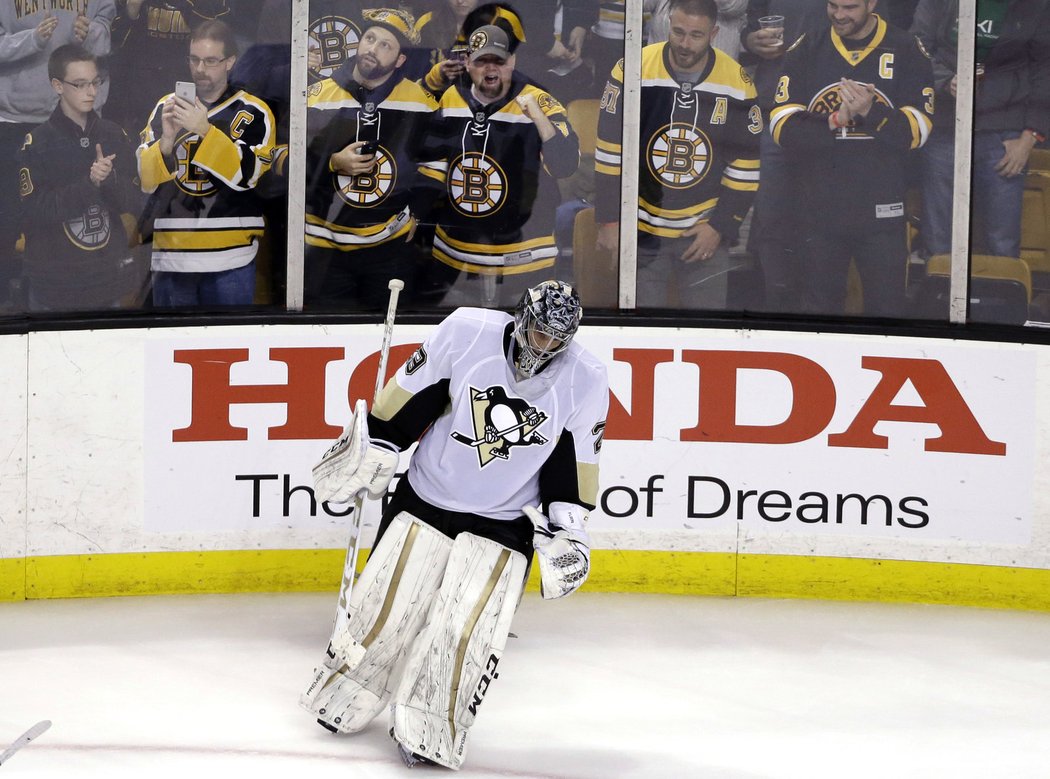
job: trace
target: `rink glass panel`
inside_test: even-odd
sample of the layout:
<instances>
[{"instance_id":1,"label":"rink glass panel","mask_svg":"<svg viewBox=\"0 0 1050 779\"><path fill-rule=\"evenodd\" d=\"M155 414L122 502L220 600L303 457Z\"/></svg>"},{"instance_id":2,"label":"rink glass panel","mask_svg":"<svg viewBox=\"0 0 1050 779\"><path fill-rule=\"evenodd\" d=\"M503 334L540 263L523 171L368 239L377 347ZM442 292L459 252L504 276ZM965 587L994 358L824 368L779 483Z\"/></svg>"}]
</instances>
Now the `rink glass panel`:
<instances>
[{"instance_id":1,"label":"rink glass panel","mask_svg":"<svg viewBox=\"0 0 1050 779\"><path fill-rule=\"evenodd\" d=\"M93 25L83 46L99 56L97 90L81 78L64 89L96 94L94 108L110 126L101 136L104 156L115 155L109 180L120 184L104 197L93 197L89 174L96 152L91 142L78 144L72 132L64 142L56 142L41 125L50 109L16 127L22 132L18 140L7 139L7 194L0 201L0 222L10 226L0 237L0 312L8 315L154 311L151 261L156 249L154 219L164 208L160 201L173 197L161 186L153 195L141 191L135 151L158 100L174 91L176 82L194 81L189 62L189 29L204 19L216 17L230 26L238 52L228 79L257 97L269 109L271 126L258 150L262 169L268 169L272 143L287 143L290 0L217 0L188 7L189 20L163 3L146 0L137 19L132 20L121 2L107 34ZM169 235L168 252L201 253L235 246L241 263L254 251L251 267L240 279L237 305L219 304L169 310L191 314L206 310L276 310L284 307L286 188L277 173L265 173L233 203L211 211L212 217L250 216L219 237L198 235L184 242ZM174 153L179 169L170 187L177 187L174 197L185 200L180 218L191 217L198 202L205 202L212 184L181 162L192 144L178 143ZM37 102L54 104L57 99L46 75L48 52L23 61L24 71L36 70ZM72 12L56 11L60 19L52 47L72 41ZM26 131L34 132L40 154L19 153Z\"/></svg>"},{"instance_id":2,"label":"rink glass panel","mask_svg":"<svg viewBox=\"0 0 1050 779\"><path fill-rule=\"evenodd\" d=\"M614 251L598 251L594 215L596 133L600 106L609 73L623 54L622 22L602 18L598 2L578 2L548 18L543 5L516 4L517 18L499 17L494 21L527 37L514 52L513 67L501 68L499 78L513 78L511 94L530 95L560 136L541 145L535 126L514 99L498 110L478 112L470 104L471 67L451 82L438 79L441 62L466 56L462 29L488 22L482 7L461 21L445 0L436 0L413 9L423 19L419 44L409 48L400 76L426 85L439 109L423 116L424 96L404 87L372 107L354 100L339 108L345 94L329 66L310 73L307 118L307 195L304 259L304 311L368 311L386 307L386 281L395 275L406 283L398 305L404 310L446 310L463 305L512 308L526 287L555 276L576 282L589 309L617 307L618 262ZM324 160L341 147L379 137L374 167L362 176L342 175L327 168ZM585 38L579 58L564 56L573 40ZM311 34L311 46L324 45L325 36ZM351 43L343 62L357 53Z\"/></svg>"},{"instance_id":3,"label":"rink glass panel","mask_svg":"<svg viewBox=\"0 0 1050 779\"><path fill-rule=\"evenodd\" d=\"M595 219L594 118L606 93L607 72L623 52L623 40L607 37L613 28L598 2L582 5L592 14L583 51L584 66L564 75L549 72L559 64L525 46L519 51L518 68L529 79L544 86L564 107L580 141L581 163L574 175L556 181L557 195L536 200L526 225L541 218L551 226L557 260L546 273L575 279L589 308L619 309L619 260L613 253L599 249ZM139 312L153 309L150 264L155 245L148 228L153 205L145 194L135 209L108 215L113 241L126 240L130 247L116 259L99 260L105 272L82 263L36 263L21 226L22 210L11 179L20 173L14 165L7 171L9 195L0 202L0 215L17 243L0 251L0 315L88 312ZM802 255L791 245L808 238L797 222L784 240L763 230L762 198L795 210L801 205L789 177L786 191L777 188L776 161L769 165L769 133L763 131L760 206L752 209L727 253L725 296L720 305L690 308L672 284L660 305L637 305L642 311L686 310L698 317L746 312L793 316L809 313L797 288ZM970 272L970 319L1002 323L1047 320L1043 305L1050 265L1046 226L1050 197L1047 151L1041 143L1033 152L1024 179L1019 258L999 254L1003 249L988 246L983 228L989 217L979 206L988 199L979 183L974 185L974 259ZM264 3L216 0L227 12L222 16L234 29L240 54L230 77L267 103L275 119L277 144L288 143L291 0L268 0ZM115 24L110 60L101 70L106 81L98 91L101 115L124 128L132 148L137 144L155 100L174 89L174 82L191 80L183 51L155 48ZM464 303L510 307L526 274L470 274L433 259L434 238L441 219L433 209L411 239L389 246L389 254L405 258L397 272L410 278L404 305L419 310L441 310ZM904 321L948 319L950 264L941 251L927 247L923 231L932 232L923 204L928 158L936 144L909 155L910 180L903 200L905 256L886 259L904 266ZM255 260L255 287L252 305L174 310L191 316L205 310L282 310L286 308L286 263L303 263L304 258L286 250L287 194L285 178L275 169L263 177L256 190L265 223ZM328 73L353 52L360 29L331 19L311 34L310 46L322 49ZM862 278L852 262L847 272L842 315L868 317ZM36 300L32 289L47 287L40 274L63 276L65 292L51 301ZM71 229L90 242L99 222L88 213ZM111 303L101 304L92 288L104 274L112 280ZM986 75L977 79L978 104L999 87ZM352 300L313 309L355 311L370 307ZM359 3L339 3L343 19L359 20ZM333 16L324 0L312 0L311 15ZM987 146L980 130L975 133L974 158ZM944 115L934 115L934 141L944 128ZM839 180L833 186L846 190L856 182ZM13 161L22 142L9 142Z\"/></svg>"}]
</instances>

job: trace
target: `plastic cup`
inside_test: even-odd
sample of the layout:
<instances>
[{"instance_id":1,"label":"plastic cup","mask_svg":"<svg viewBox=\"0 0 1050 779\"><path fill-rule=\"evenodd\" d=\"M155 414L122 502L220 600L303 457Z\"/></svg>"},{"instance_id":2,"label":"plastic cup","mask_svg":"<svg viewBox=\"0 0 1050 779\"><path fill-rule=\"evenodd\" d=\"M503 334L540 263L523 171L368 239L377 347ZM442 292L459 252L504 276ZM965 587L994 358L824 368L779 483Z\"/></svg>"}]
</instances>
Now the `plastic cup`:
<instances>
[{"instance_id":1,"label":"plastic cup","mask_svg":"<svg viewBox=\"0 0 1050 779\"><path fill-rule=\"evenodd\" d=\"M782 15L770 15L759 18L758 22L761 29L767 29L776 33L781 46L783 42L784 26L784 21L785 17Z\"/></svg>"}]
</instances>

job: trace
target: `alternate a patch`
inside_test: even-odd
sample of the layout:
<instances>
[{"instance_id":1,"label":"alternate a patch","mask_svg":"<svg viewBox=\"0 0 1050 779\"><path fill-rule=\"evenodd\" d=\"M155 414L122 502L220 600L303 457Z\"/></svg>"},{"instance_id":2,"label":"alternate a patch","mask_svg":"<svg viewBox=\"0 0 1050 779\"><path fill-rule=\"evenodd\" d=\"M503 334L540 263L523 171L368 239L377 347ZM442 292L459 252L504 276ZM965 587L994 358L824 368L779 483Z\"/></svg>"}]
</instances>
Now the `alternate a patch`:
<instances>
[{"instance_id":1,"label":"alternate a patch","mask_svg":"<svg viewBox=\"0 0 1050 779\"><path fill-rule=\"evenodd\" d=\"M498 459L509 460L513 447L547 444L548 439L536 430L549 418L546 413L533 407L524 399L508 396L506 388L501 385L494 385L484 389L469 387L472 415L473 430L471 434L455 431L449 435L456 442L475 448L481 468Z\"/></svg>"},{"instance_id":2,"label":"alternate a patch","mask_svg":"<svg viewBox=\"0 0 1050 779\"><path fill-rule=\"evenodd\" d=\"M422 344L411 356L405 365L406 374L411 375L420 369L427 362L427 354Z\"/></svg>"}]
</instances>

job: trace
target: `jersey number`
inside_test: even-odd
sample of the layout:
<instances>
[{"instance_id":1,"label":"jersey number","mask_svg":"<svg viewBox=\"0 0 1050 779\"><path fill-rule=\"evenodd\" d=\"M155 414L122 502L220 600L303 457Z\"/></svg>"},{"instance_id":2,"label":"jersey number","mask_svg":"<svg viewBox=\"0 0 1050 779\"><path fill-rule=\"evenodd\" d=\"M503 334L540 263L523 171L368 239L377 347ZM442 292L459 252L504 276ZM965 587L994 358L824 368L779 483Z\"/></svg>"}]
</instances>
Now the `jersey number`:
<instances>
[{"instance_id":1,"label":"jersey number","mask_svg":"<svg viewBox=\"0 0 1050 779\"><path fill-rule=\"evenodd\" d=\"M787 102L789 98L789 77L786 75L782 75L779 80L775 95L775 100L778 104L781 103Z\"/></svg>"},{"instance_id":2,"label":"jersey number","mask_svg":"<svg viewBox=\"0 0 1050 779\"><path fill-rule=\"evenodd\" d=\"M600 108L611 114L616 114L617 110L617 104L620 93L620 88L611 83L607 82L601 99Z\"/></svg>"}]
</instances>

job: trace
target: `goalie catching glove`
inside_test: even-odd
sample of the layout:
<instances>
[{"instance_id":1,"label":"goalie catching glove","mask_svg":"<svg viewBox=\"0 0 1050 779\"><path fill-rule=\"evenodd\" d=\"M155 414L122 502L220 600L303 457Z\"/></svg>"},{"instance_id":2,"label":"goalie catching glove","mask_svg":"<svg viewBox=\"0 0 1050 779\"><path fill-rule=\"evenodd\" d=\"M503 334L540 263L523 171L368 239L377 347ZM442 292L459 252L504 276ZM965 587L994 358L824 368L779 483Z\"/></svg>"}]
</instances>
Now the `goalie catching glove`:
<instances>
[{"instance_id":1,"label":"goalie catching glove","mask_svg":"<svg viewBox=\"0 0 1050 779\"><path fill-rule=\"evenodd\" d=\"M587 512L579 505L563 502L550 503L550 517L545 517L536 507L524 506L522 510L534 525L533 541L539 565L542 597L546 599L560 598L575 591L586 581L589 571L589 537L585 527Z\"/></svg>"},{"instance_id":2,"label":"goalie catching glove","mask_svg":"<svg viewBox=\"0 0 1050 779\"><path fill-rule=\"evenodd\" d=\"M398 466L399 452L385 441L369 439L366 402L360 399L356 404L354 416L338 440L332 445L313 469L315 495L321 501L345 503L366 491L371 498L378 499L384 494Z\"/></svg>"}]
</instances>

